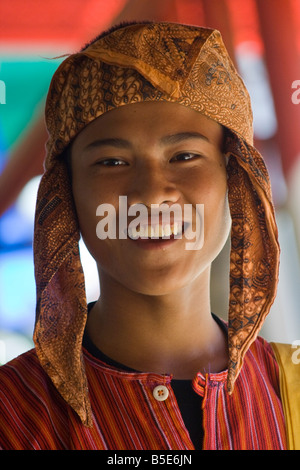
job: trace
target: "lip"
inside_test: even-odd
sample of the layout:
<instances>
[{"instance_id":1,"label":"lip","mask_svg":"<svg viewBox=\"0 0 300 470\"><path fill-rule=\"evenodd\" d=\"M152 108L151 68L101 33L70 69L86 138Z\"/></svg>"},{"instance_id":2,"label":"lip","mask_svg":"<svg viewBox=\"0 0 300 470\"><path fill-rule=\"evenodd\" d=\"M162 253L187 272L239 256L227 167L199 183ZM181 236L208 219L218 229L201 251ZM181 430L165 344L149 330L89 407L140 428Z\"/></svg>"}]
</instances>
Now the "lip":
<instances>
[{"instance_id":1,"label":"lip","mask_svg":"<svg viewBox=\"0 0 300 470\"><path fill-rule=\"evenodd\" d=\"M164 215L162 214L155 214L155 211L152 217L150 217L150 216L146 218L139 218L139 224L143 226L150 225L154 222L154 223L159 224L163 224L164 220ZM176 223L181 224L183 223L182 218L175 217L174 214L167 214L167 217L168 223L172 224Z\"/></svg>"},{"instance_id":2,"label":"lip","mask_svg":"<svg viewBox=\"0 0 300 470\"><path fill-rule=\"evenodd\" d=\"M167 237L163 238L139 238L141 237L134 239L128 236L128 238L131 242L135 244L135 246L146 250L160 250L169 247L173 245L181 239L183 238L183 235L185 230L189 224L185 222L185 223L182 224L182 229L181 236L177 237L173 234Z\"/></svg>"},{"instance_id":3,"label":"lip","mask_svg":"<svg viewBox=\"0 0 300 470\"><path fill-rule=\"evenodd\" d=\"M179 239L174 238L174 235L171 235L169 238L163 239L162 238L158 239L144 238L132 239L129 237L130 241L136 245L134 246L147 250L158 250L169 247L171 245L172 245L178 241Z\"/></svg>"}]
</instances>

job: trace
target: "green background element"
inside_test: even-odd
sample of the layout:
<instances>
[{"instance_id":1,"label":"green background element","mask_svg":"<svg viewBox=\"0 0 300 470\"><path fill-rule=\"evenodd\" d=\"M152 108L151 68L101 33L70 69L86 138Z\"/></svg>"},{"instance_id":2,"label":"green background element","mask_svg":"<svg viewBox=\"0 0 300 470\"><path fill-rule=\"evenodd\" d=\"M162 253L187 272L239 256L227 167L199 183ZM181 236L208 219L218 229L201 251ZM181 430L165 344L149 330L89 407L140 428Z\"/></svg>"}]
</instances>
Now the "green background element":
<instances>
[{"instance_id":1,"label":"green background element","mask_svg":"<svg viewBox=\"0 0 300 470\"><path fill-rule=\"evenodd\" d=\"M43 106L52 76L55 71L61 62L61 59L42 58L30 57L0 57L0 79L5 83L6 91L6 104L0 104L0 129L2 140L2 145L5 149L9 149L18 139Z\"/></svg>"}]
</instances>

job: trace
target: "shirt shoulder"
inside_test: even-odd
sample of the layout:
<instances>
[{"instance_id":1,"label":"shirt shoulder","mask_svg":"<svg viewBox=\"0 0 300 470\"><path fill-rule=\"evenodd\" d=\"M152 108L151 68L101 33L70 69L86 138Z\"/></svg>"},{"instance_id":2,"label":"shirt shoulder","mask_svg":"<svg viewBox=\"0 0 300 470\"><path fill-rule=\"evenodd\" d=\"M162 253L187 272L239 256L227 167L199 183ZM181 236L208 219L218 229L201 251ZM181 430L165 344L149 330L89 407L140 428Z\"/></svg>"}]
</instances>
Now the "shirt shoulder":
<instances>
[{"instance_id":1,"label":"shirt shoulder","mask_svg":"<svg viewBox=\"0 0 300 470\"><path fill-rule=\"evenodd\" d=\"M270 382L279 395L279 367L273 350L271 344L267 340L262 337L258 336L256 340L252 344L246 354L245 358L245 362L250 367L255 365L256 371L257 369L256 375L258 372Z\"/></svg>"},{"instance_id":2,"label":"shirt shoulder","mask_svg":"<svg viewBox=\"0 0 300 470\"><path fill-rule=\"evenodd\" d=\"M0 367L0 449L13 450L62 449L66 443L67 438L65 431L68 413L66 404L56 390L50 379L41 366L34 348Z\"/></svg>"},{"instance_id":3,"label":"shirt shoulder","mask_svg":"<svg viewBox=\"0 0 300 470\"><path fill-rule=\"evenodd\" d=\"M271 344L264 338L260 336L258 336L254 342L252 344L249 349L255 356L256 358L260 360L264 358L265 360L277 363L276 360Z\"/></svg>"},{"instance_id":4,"label":"shirt shoulder","mask_svg":"<svg viewBox=\"0 0 300 470\"><path fill-rule=\"evenodd\" d=\"M48 390L48 385L49 379L47 375L44 371L39 362L35 349L32 349L13 359L0 367L0 393L10 390L13 393L19 390L25 392L26 388L30 389L31 395L41 391L41 384L46 385Z\"/></svg>"}]
</instances>

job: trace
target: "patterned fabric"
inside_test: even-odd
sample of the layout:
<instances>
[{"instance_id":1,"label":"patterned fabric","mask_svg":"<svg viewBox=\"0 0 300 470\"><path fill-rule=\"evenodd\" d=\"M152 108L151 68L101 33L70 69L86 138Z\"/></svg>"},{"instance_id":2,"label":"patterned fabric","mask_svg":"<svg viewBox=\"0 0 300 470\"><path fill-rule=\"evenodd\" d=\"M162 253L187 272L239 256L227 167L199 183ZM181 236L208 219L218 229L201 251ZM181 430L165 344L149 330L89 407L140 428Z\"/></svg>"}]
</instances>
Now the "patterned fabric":
<instances>
[{"instance_id":1,"label":"patterned fabric","mask_svg":"<svg viewBox=\"0 0 300 470\"><path fill-rule=\"evenodd\" d=\"M127 372L108 366L84 351L84 358L90 393L93 427L84 426L75 412L61 397L40 365L34 349L0 368L1 389L0 394L0 449L13 450L151 450L193 450L194 448L184 423L172 389L172 377L155 374ZM218 450L269 450L286 449L285 427L278 387L278 367L269 345L259 337L246 353L243 367L236 381L232 395L227 394L227 372L203 376L199 373L191 383L195 393L203 396L203 422L204 433L203 450ZM158 385L165 385L170 392L166 401L157 401L153 395L153 389Z\"/></svg>"},{"instance_id":2,"label":"patterned fabric","mask_svg":"<svg viewBox=\"0 0 300 470\"><path fill-rule=\"evenodd\" d=\"M91 425L91 413L81 346L87 311L83 274L78 251L79 231L66 166L61 155L82 129L99 116L113 108L143 101L170 101L189 107L220 123L228 129L226 152L229 157L228 172L229 202L232 220L230 271L229 326L228 342L229 356L227 383L229 393L233 392L234 383L242 367L244 355L255 339L275 297L278 276L279 248L268 174L262 157L252 145L252 113L248 94L227 53L218 31L197 27L165 23L151 24L146 23L123 27L102 37L81 52L68 57L60 66L52 79L46 106L46 120L49 132L45 173L40 184L37 203L34 245L37 293L36 324L34 338L38 357L43 367L63 397L77 412L85 424Z\"/></svg>"}]
</instances>

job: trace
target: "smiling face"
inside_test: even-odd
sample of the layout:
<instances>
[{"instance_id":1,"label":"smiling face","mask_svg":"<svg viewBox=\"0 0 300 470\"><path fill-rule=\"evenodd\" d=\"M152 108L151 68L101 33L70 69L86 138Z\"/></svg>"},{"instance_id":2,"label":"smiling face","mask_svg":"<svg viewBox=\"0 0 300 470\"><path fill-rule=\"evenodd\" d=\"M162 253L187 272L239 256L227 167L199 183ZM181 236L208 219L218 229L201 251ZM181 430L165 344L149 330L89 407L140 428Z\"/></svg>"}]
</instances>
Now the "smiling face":
<instances>
[{"instance_id":1,"label":"smiling face","mask_svg":"<svg viewBox=\"0 0 300 470\"><path fill-rule=\"evenodd\" d=\"M223 127L193 110L174 103L162 102L146 102L121 107L102 115L85 128L74 141L71 152L73 193L82 236L90 252L97 262L101 279L111 279L127 288L140 293L156 295L171 292L194 281L211 263L221 250L228 236L230 225L230 219L227 201L227 183L225 159L222 153ZM118 221L120 196L126 196L127 208L135 204L143 204L149 210L154 203L180 206L184 215L185 204L193 208L193 222L195 218L197 204L204 204L204 246L198 250L187 250L185 234L179 238L148 240L133 240L129 237L100 240L95 231L100 218L96 214L98 205L109 204L114 207ZM172 220L167 233L175 231ZM166 230L166 226L160 226L157 233L162 235L161 230Z\"/></svg>"}]
</instances>

